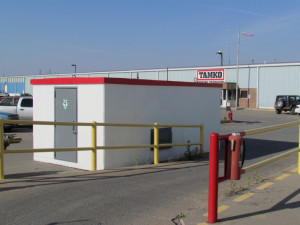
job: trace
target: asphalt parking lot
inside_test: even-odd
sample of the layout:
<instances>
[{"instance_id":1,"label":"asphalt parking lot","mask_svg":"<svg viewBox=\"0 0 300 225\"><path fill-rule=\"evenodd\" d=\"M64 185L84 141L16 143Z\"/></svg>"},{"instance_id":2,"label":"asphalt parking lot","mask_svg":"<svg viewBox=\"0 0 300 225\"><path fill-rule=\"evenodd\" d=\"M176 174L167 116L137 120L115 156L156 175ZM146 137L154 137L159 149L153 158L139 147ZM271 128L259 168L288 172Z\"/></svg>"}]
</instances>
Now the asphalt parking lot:
<instances>
[{"instance_id":1,"label":"asphalt parking lot","mask_svg":"<svg viewBox=\"0 0 300 225\"><path fill-rule=\"evenodd\" d=\"M5 154L4 159L4 173L6 178L20 178L25 177L31 174L36 175L48 174L47 170L48 171L76 171L76 169L50 164L33 161L33 153L26 153L24 154ZM22 139L20 143L13 143L7 148L12 150L21 149L33 149L33 126L19 126L8 133L14 134Z\"/></svg>"},{"instance_id":2,"label":"asphalt parking lot","mask_svg":"<svg viewBox=\"0 0 300 225\"><path fill-rule=\"evenodd\" d=\"M32 154L5 154L5 180L0 181L0 216L3 224L114 224L174 224L171 219L182 212L205 211L207 206L208 162L207 158L197 161L184 162L162 163L158 166L148 165L93 172L80 170L32 161ZM298 126L262 134L246 137L247 152L245 166L255 163L298 146L299 130ZM233 123L222 124L220 132L222 134L280 124L299 120L299 116L285 113L278 115L272 110L233 110ZM297 157L293 156L263 168L259 172L262 180L297 163ZM9 149L32 148L32 129L28 127L23 127L12 131L22 138L22 142L18 144L12 144ZM229 113L225 110L221 110L220 120Z\"/></svg>"},{"instance_id":3,"label":"asphalt parking lot","mask_svg":"<svg viewBox=\"0 0 300 225\"><path fill-rule=\"evenodd\" d=\"M299 126L289 127L291 128L282 129L245 137L247 151L246 154L245 166L251 165L256 162L264 160L286 151L286 150L294 148L298 146L299 136ZM291 115L288 113L276 114L274 110L254 110L242 109L240 110L233 110L233 123L230 123L221 125L221 134L225 134L234 132L250 130L259 128L272 126L286 123L291 122L299 121L300 117L297 115ZM221 118L223 119L229 112L225 110L221 110ZM276 169L280 170L281 166L277 166ZM284 159L282 163L285 161Z\"/></svg>"}]
</instances>

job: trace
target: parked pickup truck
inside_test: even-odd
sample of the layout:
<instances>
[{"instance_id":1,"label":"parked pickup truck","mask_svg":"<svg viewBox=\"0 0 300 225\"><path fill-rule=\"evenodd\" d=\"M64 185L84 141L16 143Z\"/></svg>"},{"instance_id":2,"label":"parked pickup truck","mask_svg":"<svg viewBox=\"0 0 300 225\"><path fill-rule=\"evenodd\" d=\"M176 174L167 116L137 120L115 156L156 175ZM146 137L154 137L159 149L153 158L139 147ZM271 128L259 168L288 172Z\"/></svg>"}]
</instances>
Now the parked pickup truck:
<instances>
[{"instance_id":1,"label":"parked pickup truck","mask_svg":"<svg viewBox=\"0 0 300 225\"><path fill-rule=\"evenodd\" d=\"M0 102L0 112L2 112L18 114L19 118L19 120L33 120L33 97L31 96L10 96L12 97L7 97L3 98Z\"/></svg>"}]
</instances>

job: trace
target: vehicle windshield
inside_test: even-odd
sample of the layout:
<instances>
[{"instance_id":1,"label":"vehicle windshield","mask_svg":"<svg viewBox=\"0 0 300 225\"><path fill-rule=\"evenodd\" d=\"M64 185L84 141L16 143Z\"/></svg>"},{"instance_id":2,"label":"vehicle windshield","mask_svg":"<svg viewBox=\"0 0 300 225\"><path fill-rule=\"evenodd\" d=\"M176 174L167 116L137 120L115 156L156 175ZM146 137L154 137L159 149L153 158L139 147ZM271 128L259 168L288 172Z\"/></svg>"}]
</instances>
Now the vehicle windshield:
<instances>
[{"instance_id":1,"label":"vehicle windshield","mask_svg":"<svg viewBox=\"0 0 300 225\"><path fill-rule=\"evenodd\" d=\"M287 100L286 96L277 96L277 101L282 100L286 101Z\"/></svg>"},{"instance_id":2,"label":"vehicle windshield","mask_svg":"<svg viewBox=\"0 0 300 225\"><path fill-rule=\"evenodd\" d=\"M0 105L5 106L16 106L18 102L19 99L18 98L12 99L14 98L4 98L0 103Z\"/></svg>"}]
</instances>

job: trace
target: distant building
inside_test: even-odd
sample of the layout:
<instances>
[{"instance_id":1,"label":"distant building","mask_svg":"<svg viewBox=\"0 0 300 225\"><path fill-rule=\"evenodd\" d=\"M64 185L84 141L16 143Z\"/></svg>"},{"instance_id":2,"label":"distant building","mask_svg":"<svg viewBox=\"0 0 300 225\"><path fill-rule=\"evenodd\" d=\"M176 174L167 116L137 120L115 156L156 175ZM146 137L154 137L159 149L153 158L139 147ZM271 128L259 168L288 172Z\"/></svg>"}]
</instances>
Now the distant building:
<instances>
[{"instance_id":1,"label":"distant building","mask_svg":"<svg viewBox=\"0 0 300 225\"><path fill-rule=\"evenodd\" d=\"M292 62L289 63L255 64L239 65L238 88L239 97L237 106L247 108L273 108L275 96L281 94L296 94L300 95L300 62ZM231 106L235 106L236 98L237 66L219 66L217 67L202 67L180 68L156 69L142 70L120 71L95 72L91 73L76 73L76 77L113 77L139 79L161 80L195 82L222 82L223 84L220 95L220 103L224 108L229 102ZM31 75L14 77L0 77L0 91L13 94L32 93L32 86L29 84L31 79L66 77L72 77L74 73L68 74ZM218 80L221 73L207 74L202 76L202 78L211 78L213 81L205 80L197 80L197 70L220 71L224 71L222 80Z\"/></svg>"}]
</instances>

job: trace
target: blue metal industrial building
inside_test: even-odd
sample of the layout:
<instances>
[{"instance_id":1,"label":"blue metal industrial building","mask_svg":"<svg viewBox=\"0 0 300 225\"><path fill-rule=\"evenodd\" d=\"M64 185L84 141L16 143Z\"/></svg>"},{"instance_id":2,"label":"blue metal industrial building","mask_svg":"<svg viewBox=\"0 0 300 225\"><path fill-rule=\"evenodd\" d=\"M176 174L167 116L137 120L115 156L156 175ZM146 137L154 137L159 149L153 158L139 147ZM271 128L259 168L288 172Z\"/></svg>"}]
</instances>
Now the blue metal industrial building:
<instances>
[{"instance_id":1,"label":"blue metal industrial building","mask_svg":"<svg viewBox=\"0 0 300 225\"><path fill-rule=\"evenodd\" d=\"M173 81L178 81L197 82L197 70L203 70L224 69L224 78L223 87L220 95L222 100L221 103L224 107L229 101L231 106L235 106L235 99L237 75L237 67L238 69L238 90L239 94L238 103L238 107L253 108L273 108L275 96L281 94L295 94L300 95L300 90L299 86L300 82L300 63L296 62L294 63L255 64L235 66L209 67L176 68L143 70L121 71L98 72L88 73L76 73L76 77L112 77L138 79L166 80ZM73 72L72 74L60 74L38 75L0 77L0 91L12 94L32 93L32 87L30 84L30 80L40 78L67 77L75 76Z\"/></svg>"}]
</instances>

